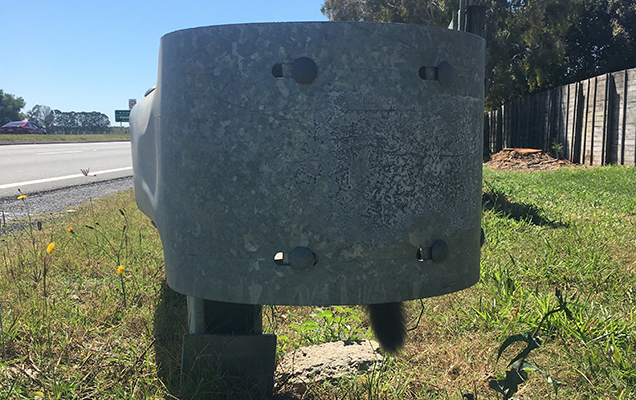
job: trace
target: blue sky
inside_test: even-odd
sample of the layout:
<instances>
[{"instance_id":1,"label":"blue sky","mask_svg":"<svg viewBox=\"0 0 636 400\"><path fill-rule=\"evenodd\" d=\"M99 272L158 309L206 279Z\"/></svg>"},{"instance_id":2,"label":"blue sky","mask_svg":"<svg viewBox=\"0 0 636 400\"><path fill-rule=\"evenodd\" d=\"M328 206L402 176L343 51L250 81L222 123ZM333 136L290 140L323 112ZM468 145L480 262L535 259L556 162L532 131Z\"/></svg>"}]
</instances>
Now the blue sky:
<instances>
[{"instance_id":1,"label":"blue sky","mask_svg":"<svg viewBox=\"0 0 636 400\"><path fill-rule=\"evenodd\" d=\"M228 1L148 0L90 0L86 1L60 0L0 0L0 87L3 91L23 98L26 102L24 113L39 103L63 111L99 111L109 116L112 125L120 125L115 122L114 109L128 109L128 98L141 99L148 88L155 85L157 77L159 43L161 36L176 30L201 26L258 22L327 21L319 10L325 0L232 0Z\"/></svg>"}]
</instances>

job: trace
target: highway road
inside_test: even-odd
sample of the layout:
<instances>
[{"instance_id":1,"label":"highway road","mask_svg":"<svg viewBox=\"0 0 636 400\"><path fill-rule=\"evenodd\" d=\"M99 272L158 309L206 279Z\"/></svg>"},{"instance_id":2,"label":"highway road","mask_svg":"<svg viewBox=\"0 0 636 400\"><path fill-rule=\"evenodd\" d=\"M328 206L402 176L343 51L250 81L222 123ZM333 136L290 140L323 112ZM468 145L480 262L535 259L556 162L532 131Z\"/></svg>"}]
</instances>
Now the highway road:
<instances>
[{"instance_id":1,"label":"highway road","mask_svg":"<svg viewBox=\"0 0 636 400\"><path fill-rule=\"evenodd\" d=\"M93 143L67 143L12 145L0 145L0 198L6 197L17 196L21 193L28 194L72 186L114 179L128 176L132 176L132 166L130 142L97 142ZM83 175L82 170L88 171L88 176Z\"/></svg>"}]
</instances>

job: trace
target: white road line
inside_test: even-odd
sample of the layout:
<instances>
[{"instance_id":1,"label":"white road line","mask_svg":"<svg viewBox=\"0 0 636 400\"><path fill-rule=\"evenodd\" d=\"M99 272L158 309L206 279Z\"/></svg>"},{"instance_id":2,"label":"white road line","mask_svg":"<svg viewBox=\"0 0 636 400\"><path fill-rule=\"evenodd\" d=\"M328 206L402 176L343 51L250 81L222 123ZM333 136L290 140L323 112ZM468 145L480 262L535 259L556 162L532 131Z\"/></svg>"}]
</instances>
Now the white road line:
<instances>
[{"instance_id":1,"label":"white road line","mask_svg":"<svg viewBox=\"0 0 636 400\"><path fill-rule=\"evenodd\" d=\"M64 151L52 152L34 153L36 155L47 155L66 154L81 153L84 151L79 150L76 150L72 151Z\"/></svg>"},{"instance_id":2,"label":"white road line","mask_svg":"<svg viewBox=\"0 0 636 400\"><path fill-rule=\"evenodd\" d=\"M63 180L76 178L85 176L82 174L74 174L72 175L62 176L29 181L20 182L0 185L0 189L15 188L13 187L24 186L34 184L50 182ZM124 171L128 170L132 170L132 166L130 167L126 167L107 170L91 172L90 171L89 175L97 175Z\"/></svg>"}]
</instances>

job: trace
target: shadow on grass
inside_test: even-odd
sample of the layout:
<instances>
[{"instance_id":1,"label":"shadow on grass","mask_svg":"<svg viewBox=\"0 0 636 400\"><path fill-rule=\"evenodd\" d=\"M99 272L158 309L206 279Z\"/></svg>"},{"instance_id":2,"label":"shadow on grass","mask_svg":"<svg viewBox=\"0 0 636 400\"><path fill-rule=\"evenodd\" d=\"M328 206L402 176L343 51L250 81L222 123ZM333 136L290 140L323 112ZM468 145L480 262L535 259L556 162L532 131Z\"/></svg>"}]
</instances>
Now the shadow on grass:
<instances>
[{"instance_id":1,"label":"shadow on grass","mask_svg":"<svg viewBox=\"0 0 636 400\"><path fill-rule=\"evenodd\" d=\"M159 295L159 301L156 308L154 317L155 333L155 357L157 364L157 374L171 395L178 397L180 389L181 355L183 339L183 335L187 332L187 303L186 296L178 293L169 288L167 282L163 281Z\"/></svg>"},{"instance_id":2,"label":"shadow on grass","mask_svg":"<svg viewBox=\"0 0 636 400\"><path fill-rule=\"evenodd\" d=\"M155 329L155 357L157 364L157 373L170 395L180 400L193 399L234 399L257 400L265 399L286 400L301 400L295 394L282 392L267 396L250 391L248 386L239 379L212 375L202 381L194 382L187 379L181 387L181 358L184 334L188 332L187 325L187 297L174 291L163 281L159 295L159 301L156 308L154 321Z\"/></svg>"},{"instance_id":3,"label":"shadow on grass","mask_svg":"<svg viewBox=\"0 0 636 400\"><path fill-rule=\"evenodd\" d=\"M554 228L565 227L568 225L560 221L556 221L545 218L541 209L531 204L517 203L513 202L503 193L496 191L487 191L482 194L482 206L484 210L494 211L508 218L538 226L548 226Z\"/></svg>"}]
</instances>

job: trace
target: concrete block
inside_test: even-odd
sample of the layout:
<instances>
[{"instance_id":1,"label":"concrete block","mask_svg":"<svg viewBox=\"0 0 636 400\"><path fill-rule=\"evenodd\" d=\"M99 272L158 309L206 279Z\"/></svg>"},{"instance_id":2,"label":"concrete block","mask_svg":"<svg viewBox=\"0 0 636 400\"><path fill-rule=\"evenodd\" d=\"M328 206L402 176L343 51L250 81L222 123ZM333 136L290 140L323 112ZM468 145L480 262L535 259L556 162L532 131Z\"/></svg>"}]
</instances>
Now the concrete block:
<instances>
[{"instance_id":1,"label":"concrete block","mask_svg":"<svg viewBox=\"0 0 636 400\"><path fill-rule=\"evenodd\" d=\"M276 336L269 334L228 335L216 334L211 335L185 334L183 343L182 358L182 387L186 392L207 386L225 388L238 384L247 392L251 392L268 395L272 392L275 366Z\"/></svg>"}]
</instances>

